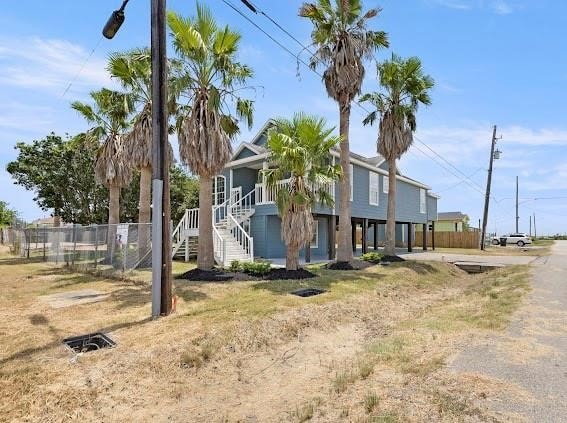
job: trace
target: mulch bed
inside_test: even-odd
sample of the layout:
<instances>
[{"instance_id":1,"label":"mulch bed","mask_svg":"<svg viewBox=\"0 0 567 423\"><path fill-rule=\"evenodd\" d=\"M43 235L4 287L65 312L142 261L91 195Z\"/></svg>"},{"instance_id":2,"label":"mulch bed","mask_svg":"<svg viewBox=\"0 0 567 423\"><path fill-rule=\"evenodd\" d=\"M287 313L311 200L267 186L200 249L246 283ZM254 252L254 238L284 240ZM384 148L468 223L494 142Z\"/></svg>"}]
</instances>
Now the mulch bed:
<instances>
[{"instance_id":1,"label":"mulch bed","mask_svg":"<svg viewBox=\"0 0 567 423\"><path fill-rule=\"evenodd\" d=\"M291 280L306 279L316 277L317 275L306 270L301 268L297 270L293 271L286 270L285 268L278 268L274 269L271 269L270 272L263 276L262 279L267 280Z\"/></svg>"},{"instance_id":2,"label":"mulch bed","mask_svg":"<svg viewBox=\"0 0 567 423\"><path fill-rule=\"evenodd\" d=\"M393 263L398 262L403 262L407 261L403 258L398 256L384 256L381 261L384 262L389 262Z\"/></svg>"},{"instance_id":3,"label":"mulch bed","mask_svg":"<svg viewBox=\"0 0 567 423\"><path fill-rule=\"evenodd\" d=\"M317 277L317 275L304 269L299 269L295 271L289 271L283 268L274 268L264 275L253 275L242 272L235 272L216 270L205 271L197 269L193 269L179 276L178 279L194 281L219 282L225 282L233 280L245 281L256 280L297 280Z\"/></svg>"},{"instance_id":4,"label":"mulch bed","mask_svg":"<svg viewBox=\"0 0 567 423\"><path fill-rule=\"evenodd\" d=\"M377 265L377 264L355 259L348 262L333 262L326 265L326 268L332 270L340 270L344 271L353 270L362 270L369 267Z\"/></svg>"}]
</instances>

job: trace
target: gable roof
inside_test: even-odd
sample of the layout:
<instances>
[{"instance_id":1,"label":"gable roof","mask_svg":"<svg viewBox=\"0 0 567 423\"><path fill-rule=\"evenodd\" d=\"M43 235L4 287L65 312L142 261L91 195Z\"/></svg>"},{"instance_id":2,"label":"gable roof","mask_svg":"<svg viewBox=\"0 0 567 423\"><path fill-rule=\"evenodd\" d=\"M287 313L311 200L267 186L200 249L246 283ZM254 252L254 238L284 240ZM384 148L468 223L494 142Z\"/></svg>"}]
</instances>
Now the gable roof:
<instances>
[{"instance_id":1,"label":"gable roof","mask_svg":"<svg viewBox=\"0 0 567 423\"><path fill-rule=\"evenodd\" d=\"M264 147L256 145L246 142L242 142L238 147L233 153L231 160L235 160L244 149L248 149L249 150L256 155L262 154L263 153L267 151Z\"/></svg>"},{"instance_id":2,"label":"gable roof","mask_svg":"<svg viewBox=\"0 0 567 423\"><path fill-rule=\"evenodd\" d=\"M258 143L274 123L274 119L268 119L252 139L250 142L242 142L233 155L230 162L225 166L233 167L268 157L267 149L262 145L258 145ZM386 161L382 156L366 157L351 151L350 154L351 162L367 169L385 175L389 172L379 167ZM407 182L411 184L427 190L432 188L420 182L410 178L402 174L399 169L396 169L397 179ZM241 159L237 159L238 155L245 149L246 148L255 153L255 156ZM340 149L336 147L331 150L331 154L337 158L340 154ZM431 196L435 198L441 198L432 194Z\"/></svg>"},{"instance_id":3,"label":"gable roof","mask_svg":"<svg viewBox=\"0 0 567 423\"><path fill-rule=\"evenodd\" d=\"M467 218L468 218L468 216L459 211L455 211L457 212L439 212L438 215L438 220L463 220Z\"/></svg>"}]
</instances>

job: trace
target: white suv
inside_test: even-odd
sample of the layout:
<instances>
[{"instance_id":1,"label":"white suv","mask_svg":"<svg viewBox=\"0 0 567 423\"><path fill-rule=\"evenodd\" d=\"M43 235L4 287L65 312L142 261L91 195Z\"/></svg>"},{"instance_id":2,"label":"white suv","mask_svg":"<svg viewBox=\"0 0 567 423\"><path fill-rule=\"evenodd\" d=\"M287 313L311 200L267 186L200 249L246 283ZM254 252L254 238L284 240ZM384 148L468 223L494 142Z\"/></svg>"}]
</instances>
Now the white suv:
<instances>
[{"instance_id":1,"label":"white suv","mask_svg":"<svg viewBox=\"0 0 567 423\"><path fill-rule=\"evenodd\" d=\"M522 247L527 244L531 244L532 242L531 238L525 233L514 233L509 235L505 235L501 237L494 237L492 241L493 245L500 245L500 238L506 238L506 244L515 244L520 247Z\"/></svg>"}]
</instances>

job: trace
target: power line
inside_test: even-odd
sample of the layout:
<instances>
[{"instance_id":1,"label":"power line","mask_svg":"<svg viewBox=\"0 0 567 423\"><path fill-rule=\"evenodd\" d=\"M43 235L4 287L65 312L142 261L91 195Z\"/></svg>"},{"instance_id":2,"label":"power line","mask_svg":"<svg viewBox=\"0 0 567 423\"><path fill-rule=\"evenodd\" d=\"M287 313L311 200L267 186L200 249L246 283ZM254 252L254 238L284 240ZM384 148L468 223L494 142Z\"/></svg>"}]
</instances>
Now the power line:
<instances>
[{"instance_id":1,"label":"power line","mask_svg":"<svg viewBox=\"0 0 567 423\"><path fill-rule=\"evenodd\" d=\"M259 30L271 40L288 53L295 58L299 62L315 73L319 76L322 77L320 73L310 67L308 63L307 63L297 54L293 52L283 44L262 28L247 16L240 10L229 1L227 0L222 0L224 3L236 12L245 19L251 24Z\"/></svg>"},{"instance_id":2,"label":"power line","mask_svg":"<svg viewBox=\"0 0 567 423\"><path fill-rule=\"evenodd\" d=\"M466 182L469 186L484 195L482 188L475 182L470 179L473 176L468 176L440 154L420 139L415 136L413 137L434 154L463 176L463 177L457 175L430 155L426 153L414 144L414 147L427 157L435 162L451 174L460 179L462 183ZM265 30L258 25L235 6L229 0L221 0L228 6L244 18L251 24L263 33L281 48L287 52L299 62L306 66L310 70L322 78L323 76L304 61L299 55L294 53L286 46L277 40ZM304 50L309 52L314 59L321 63L323 61L310 51L309 47L304 44L269 15L254 4L249 0L240 0L244 5L255 14L259 13L266 17L271 22L280 30L297 43ZM371 112L359 102L354 99L354 103L362 110L369 114ZM494 201L500 203L497 199L491 196Z\"/></svg>"},{"instance_id":3,"label":"power line","mask_svg":"<svg viewBox=\"0 0 567 423\"><path fill-rule=\"evenodd\" d=\"M82 64L78 71L74 76L66 87L63 93L62 92L62 96L63 98L75 82L84 69L86 65L89 61L99 46L102 40L103 40L103 36L102 35L96 44Z\"/></svg>"},{"instance_id":4,"label":"power line","mask_svg":"<svg viewBox=\"0 0 567 423\"><path fill-rule=\"evenodd\" d=\"M463 179L461 180L455 184L441 190L435 191L438 193L444 192L452 189L464 183L465 181L465 179ZM468 175L467 179L469 179L471 178L481 170L483 169L483 167L479 167L479 168L472 173L473 174Z\"/></svg>"}]
</instances>

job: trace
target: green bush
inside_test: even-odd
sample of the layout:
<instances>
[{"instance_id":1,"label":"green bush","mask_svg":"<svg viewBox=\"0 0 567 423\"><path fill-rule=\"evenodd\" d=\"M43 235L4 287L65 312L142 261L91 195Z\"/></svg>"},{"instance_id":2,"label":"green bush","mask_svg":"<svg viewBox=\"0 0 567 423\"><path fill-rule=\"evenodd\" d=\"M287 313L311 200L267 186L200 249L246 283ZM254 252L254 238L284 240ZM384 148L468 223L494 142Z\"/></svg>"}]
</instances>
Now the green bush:
<instances>
[{"instance_id":1,"label":"green bush","mask_svg":"<svg viewBox=\"0 0 567 423\"><path fill-rule=\"evenodd\" d=\"M266 274L270 271L271 267L270 262L244 262L240 264L240 265L243 272L252 275L257 276L261 276Z\"/></svg>"},{"instance_id":2,"label":"green bush","mask_svg":"<svg viewBox=\"0 0 567 423\"><path fill-rule=\"evenodd\" d=\"M369 252L371 253L366 253L361 256L362 260L373 263L379 263L382 259L384 256L383 254L374 252Z\"/></svg>"},{"instance_id":3,"label":"green bush","mask_svg":"<svg viewBox=\"0 0 567 423\"><path fill-rule=\"evenodd\" d=\"M230 264L229 270L233 272L237 272L241 270L242 268L242 267L241 263L237 260L233 260Z\"/></svg>"}]
</instances>

